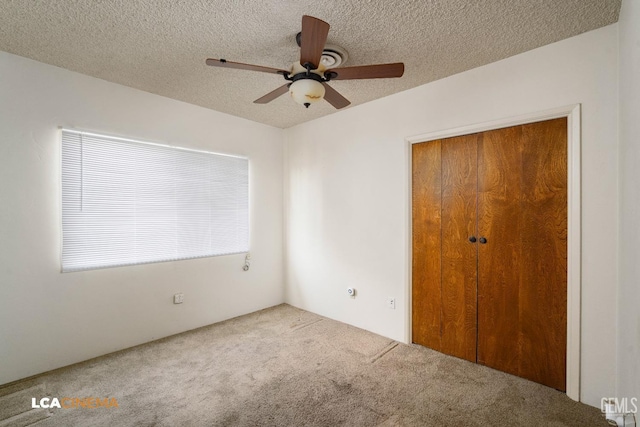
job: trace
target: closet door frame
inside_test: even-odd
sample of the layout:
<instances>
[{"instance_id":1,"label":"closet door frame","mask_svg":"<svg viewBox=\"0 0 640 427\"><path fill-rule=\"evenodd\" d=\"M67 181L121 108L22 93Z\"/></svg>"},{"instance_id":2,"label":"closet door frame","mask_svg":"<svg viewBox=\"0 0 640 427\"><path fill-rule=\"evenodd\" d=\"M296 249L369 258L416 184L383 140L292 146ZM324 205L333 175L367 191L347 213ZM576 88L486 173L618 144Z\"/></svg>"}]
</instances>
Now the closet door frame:
<instances>
[{"instance_id":1,"label":"closet door frame","mask_svg":"<svg viewBox=\"0 0 640 427\"><path fill-rule=\"evenodd\" d=\"M566 395L576 401L580 401L580 342L581 320L581 138L580 130L581 110L580 103L553 109L471 125L416 135L405 138L408 170L407 177L408 192L407 197L407 237L408 247L407 283L405 291L406 311L405 341L411 344L412 328L412 232L412 170L411 145L441 139L564 117L567 117L567 154L568 168L567 195L568 205L567 232L567 338L566 371Z\"/></svg>"}]
</instances>

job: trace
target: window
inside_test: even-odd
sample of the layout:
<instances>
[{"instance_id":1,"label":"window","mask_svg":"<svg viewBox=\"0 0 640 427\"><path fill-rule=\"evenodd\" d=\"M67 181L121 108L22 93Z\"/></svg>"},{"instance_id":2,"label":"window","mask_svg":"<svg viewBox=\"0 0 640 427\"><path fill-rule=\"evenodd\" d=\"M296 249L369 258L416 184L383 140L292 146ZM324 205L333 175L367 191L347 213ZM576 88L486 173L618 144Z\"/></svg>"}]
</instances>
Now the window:
<instances>
[{"instance_id":1,"label":"window","mask_svg":"<svg viewBox=\"0 0 640 427\"><path fill-rule=\"evenodd\" d=\"M248 158L190 150L71 130L62 129L62 272L248 252L249 243L248 182Z\"/></svg>"}]
</instances>

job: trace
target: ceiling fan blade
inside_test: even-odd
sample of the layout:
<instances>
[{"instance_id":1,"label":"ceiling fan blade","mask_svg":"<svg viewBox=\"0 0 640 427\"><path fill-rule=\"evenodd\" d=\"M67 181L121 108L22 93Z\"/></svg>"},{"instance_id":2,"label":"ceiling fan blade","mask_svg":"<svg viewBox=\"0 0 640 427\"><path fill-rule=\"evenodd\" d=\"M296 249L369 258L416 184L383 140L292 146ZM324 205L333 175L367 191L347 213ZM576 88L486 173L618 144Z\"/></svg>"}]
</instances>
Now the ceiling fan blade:
<instances>
[{"instance_id":1,"label":"ceiling fan blade","mask_svg":"<svg viewBox=\"0 0 640 427\"><path fill-rule=\"evenodd\" d=\"M270 102L289 91L289 83L286 84L272 91L260 98L255 100L254 103L259 104L265 104Z\"/></svg>"},{"instance_id":2,"label":"ceiling fan blade","mask_svg":"<svg viewBox=\"0 0 640 427\"><path fill-rule=\"evenodd\" d=\"M325 87L325 92L324 99L337 109L340 109L350 105L350 101L345 98L338 92L326 83L322 83Z\"/></svg>"},{"instance_id":3,"label":"ceiling fan blade","mask_svg":"<svg viewBox=\"0 0 640 427\"><path fill-rule=\"evenodd\" d=\"M317 69L320 63L321 58L327 38L330 26L329 24L319 19L305 15L302 17L301 46L301 50L300 63L303 67L305 63L310 63L313 69Z\"/></svg>"},{"instance_id":4,"label":"ceiling fan blade","mask_svg":"<svg viewBox=\"0 0 640 427\"><path fill-rule=\"evenodd\" d=\"M392 63L390 64L384 64L360 66L348 67L332 69L325 71L325 75L329 75L329 73L334 73L337 75L330 78L333 80L368 79L381 78L392 78L401 77L404 72L404 63Z\"/></svg>"},{"instance_id":5,"label":"ceiling fan blade","mask_svg":"<svg viewBox=\"0 0 640 427\"><path fill-rule=\"evenodd\" d=\"M288 75L290 71L273 68L255 65L228 61L224 59L214 59L210 58L206 60L206 64L210 66L220 67L225 68L240 69L245 70L263 72L268 73L281 74L285 73Z\"/></svg>"}]
</instances>

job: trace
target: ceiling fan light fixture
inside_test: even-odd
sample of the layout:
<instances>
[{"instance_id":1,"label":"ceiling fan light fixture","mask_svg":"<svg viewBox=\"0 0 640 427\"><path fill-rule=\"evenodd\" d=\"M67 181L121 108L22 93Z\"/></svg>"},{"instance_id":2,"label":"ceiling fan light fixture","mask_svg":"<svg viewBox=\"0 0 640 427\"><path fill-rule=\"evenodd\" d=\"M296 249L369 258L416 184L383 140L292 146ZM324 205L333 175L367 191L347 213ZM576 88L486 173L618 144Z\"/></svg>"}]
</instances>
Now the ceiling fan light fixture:
<instances>
[{"instance_id":1,"label":"ceiling fan light fixture","mask_svg":"<svg viewBox=\"0 0 640 427\"><path fill-rule=\"evenodd\" d=\"M289 91L291 96L295 102L308 108L312 104L320 101L324 98L325 92L325 88L323 84L315 79L306 78L304 79L299 79L290 84Z\"/></svg>"}]
</instances>

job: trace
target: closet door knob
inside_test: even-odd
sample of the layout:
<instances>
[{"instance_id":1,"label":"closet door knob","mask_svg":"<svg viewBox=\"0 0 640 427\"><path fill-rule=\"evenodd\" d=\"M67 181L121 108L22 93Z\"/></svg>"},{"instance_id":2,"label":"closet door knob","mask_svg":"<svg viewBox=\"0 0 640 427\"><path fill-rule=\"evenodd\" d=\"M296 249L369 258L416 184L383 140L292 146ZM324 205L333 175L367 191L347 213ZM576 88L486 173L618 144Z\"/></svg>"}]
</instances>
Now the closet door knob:
<instances>
[{"instance_id":1,"label":"closet door knob","mask_svg":"<svg viewBox=\"0 0 640 427\"><path fill-rule=\"evenodd\" d=\"M471 243L475 243L477 239L476 238L475 236L471 236L470 238L469 236L469 240Z\"/></svg>"},{"instance_id":2,"label":"closet door knob","mask_svg":"<svg viewBox=\"0 0 640 427\"><path fill-rule=\"evenodd\" d=\"M487 243L487 239L485 237L481 237L479 240L479 241L481 244L485 244Z\"/></svg>"}]
</instances>

